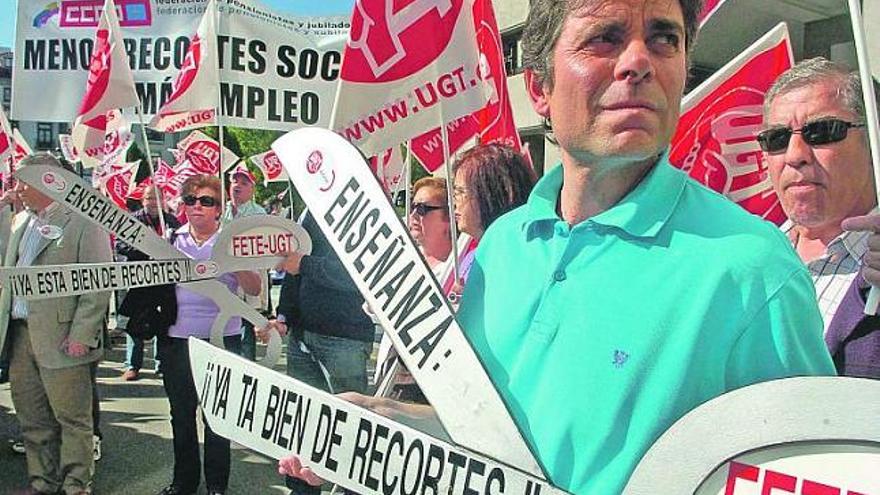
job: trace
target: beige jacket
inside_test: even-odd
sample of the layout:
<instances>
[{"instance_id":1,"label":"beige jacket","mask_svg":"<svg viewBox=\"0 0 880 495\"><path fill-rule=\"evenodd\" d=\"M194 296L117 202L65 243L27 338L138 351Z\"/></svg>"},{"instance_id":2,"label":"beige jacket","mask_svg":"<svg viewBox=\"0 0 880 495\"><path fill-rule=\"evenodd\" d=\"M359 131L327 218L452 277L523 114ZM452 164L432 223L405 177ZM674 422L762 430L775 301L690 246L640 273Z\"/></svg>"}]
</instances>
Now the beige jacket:
<instances>
[{"instance_id":1,"label":"beige jacket","mask_svg":"<svg viewBox=\"0 0 880 495\"><path fill-rule=\"evenodd\" d=\"M38 365L47 368L63 368L99 360L103 354L103 329L110 299L110 292L98 293L28 301L28 332ZM112 258L109 235L84 219L63 208L57 208L47 216L47 223L62 228L62 235L55 240L42 236L33 266L84 263L110 262ZM17 261L19 245L30 217L25 211L13 218L12 231L3 262L3 267L14 267ZM0 292L0 349L5 342L11 314L12 292L3 288ZM82 357L76 358L66 355L60 347L66 337L91 347L92 351Z\"/></svg>"}]
</instances>

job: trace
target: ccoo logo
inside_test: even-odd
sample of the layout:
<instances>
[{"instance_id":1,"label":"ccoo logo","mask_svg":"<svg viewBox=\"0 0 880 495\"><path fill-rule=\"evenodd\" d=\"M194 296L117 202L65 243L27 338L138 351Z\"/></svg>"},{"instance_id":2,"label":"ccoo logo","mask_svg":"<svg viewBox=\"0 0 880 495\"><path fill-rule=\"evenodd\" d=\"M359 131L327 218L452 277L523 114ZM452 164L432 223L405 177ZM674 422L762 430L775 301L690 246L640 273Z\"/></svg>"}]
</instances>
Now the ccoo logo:
<instances>
[{"instance_id":1,"label":"ccoo logo","mask_svg":"<svg viewBox=\"0 0 880 495\"><path fill-rule=\"evenodd\" d=\"M356 82L386 82L398 80L414 74L436 60L449 45L465 0L357 0L353 12L349 43L347 47L341 76L345 80ZM426 37L425 33L431 33L431 37Z\"/></svg>"}]
</instances>

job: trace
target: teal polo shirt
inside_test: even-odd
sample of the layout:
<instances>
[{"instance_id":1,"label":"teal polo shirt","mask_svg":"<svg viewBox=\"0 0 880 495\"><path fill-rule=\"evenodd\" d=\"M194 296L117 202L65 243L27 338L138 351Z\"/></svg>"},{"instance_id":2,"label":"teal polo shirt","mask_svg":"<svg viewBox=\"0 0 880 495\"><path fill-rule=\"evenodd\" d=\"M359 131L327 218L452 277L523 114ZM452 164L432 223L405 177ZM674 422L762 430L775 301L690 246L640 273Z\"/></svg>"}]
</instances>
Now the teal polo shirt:
<instances>
[{"instance_id":1,"label":"teal polo shirt","mask_svg":"<svg viewBox=\"0 0 880 495\"><path fill-rule=\"evenodd\" d=\"M798 375L834 375L834 368L823 341L821 320L810 275L780 230L690 179L669 164L665 155L643 181L613 208L571 227L556 214L563 179L561 166L542 177L526 204L495 221L481 241L462 300L459 319L471 342L536 456L555 485L578 494L610 495L620 493L640 459L658 437L680 417L702 403L732 389L767 380Z\"/></svg>"}]
</instances>

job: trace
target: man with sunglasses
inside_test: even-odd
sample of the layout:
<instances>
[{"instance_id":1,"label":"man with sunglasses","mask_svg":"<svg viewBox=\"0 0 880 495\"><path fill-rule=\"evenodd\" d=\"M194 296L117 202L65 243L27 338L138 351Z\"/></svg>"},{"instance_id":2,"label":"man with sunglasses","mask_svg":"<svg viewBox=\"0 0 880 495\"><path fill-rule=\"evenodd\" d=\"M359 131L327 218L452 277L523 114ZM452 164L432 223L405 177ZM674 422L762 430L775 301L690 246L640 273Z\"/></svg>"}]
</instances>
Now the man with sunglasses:
<instances>
[{"instance_id":1,"label":"man with sunglasses","mask_svg":"<svg viewBox=\"0 0 880 495\"><path fill-rule=\"evenodd\" d=\"M880 378L880 318L864 316L864 298L869 286L860 275L862 258L868 249L866 232L845 232L841 224L846 218L870 213L877 205L867 133L862 89L858 73L822 57L802 61L780 76L765 96L764 111L765 129L758 135L758 142L764 152L773 186L789 219L783 227L797 253L808 267L815 285L818 304L823 317L826 343L840 374Z\"/></svg>"},{"instance_id":2,"label":"man with sunglasses","mask_svg":"<svg viewBox=\"0 0 880 495\"><path fill-rule=\"evenodd\" d=\"M242 161L233 171L230 178L229 195L230 199L227 203L221 220L224 225L235 219L256 215L266 215L266 210L254 201L255 187L256 178ZM240 291L239 296L253 308L268 316L270 305L269 277L268 272L263 277L262 291L256 296L249 296ZM253 361L256 357L256 338L253 323L242 319L242 356Z\"/></svg>"}]
</instances>

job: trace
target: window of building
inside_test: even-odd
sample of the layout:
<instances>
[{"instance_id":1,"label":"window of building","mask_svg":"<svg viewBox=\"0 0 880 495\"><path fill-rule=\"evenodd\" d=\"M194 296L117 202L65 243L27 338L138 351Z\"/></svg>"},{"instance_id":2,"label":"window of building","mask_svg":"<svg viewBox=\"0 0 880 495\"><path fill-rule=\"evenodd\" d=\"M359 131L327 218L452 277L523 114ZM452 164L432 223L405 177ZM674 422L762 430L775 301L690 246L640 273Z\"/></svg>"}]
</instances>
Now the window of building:
<instances>
[{"instance_id":1,"label":"window of building","mask_svg":"<svg viewBox=\"0 0 880 495\"><path fill-rule=\"evenodd\" d=\"M53 148L53 125L50 123L41 123L43 122L37 124L37 142L36 144L37 148L45 150Z\"/></svg>"},{"instance_id":2,"label":"window of building","mask_svg":"<svg viewBox=\"0 0 880 495\"><path fill-rule=\"evenodd\" d=\"M57 128L58 134L69 134L70 132L70 124L66 123L59 123L58 125L57 123Z\"/></svg>"},{"instance_id":3,"label":"window of building","mask_svg":"<svg viewBox=\"0 0 880 495\"><path fill-rule=\"evenodd\" d=\"M6 109L10 108L11 98L11 87L3 87L2 98L2 102Z\"/></svg>"},{"instance_id":4,"label":"window of building","mask_svg":"<svg viewBox=\"0 0 880 495\"><path fill-rule=\"evenodd\" d=\"M504 64L507 75L519 74L522 70L522 52L521 48L522 28L507 32L502 35L502 52L504 60Z\"/></svg>"},{"instance_id":5,"label":"window of building","mask_svg":"<svg viewBox=\"0 0 880 495\"><path fill-rule=\"evenodd\" d=\"M147 127L146 131L147 139L152 142L164 142L164 133L158 132Z\"/></svg>"}]
</instances>

